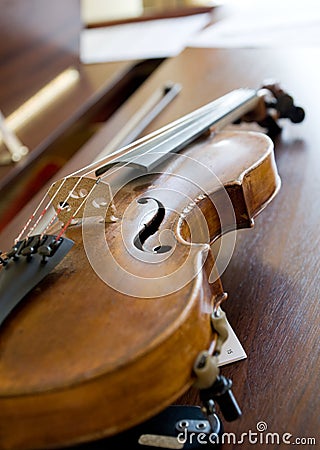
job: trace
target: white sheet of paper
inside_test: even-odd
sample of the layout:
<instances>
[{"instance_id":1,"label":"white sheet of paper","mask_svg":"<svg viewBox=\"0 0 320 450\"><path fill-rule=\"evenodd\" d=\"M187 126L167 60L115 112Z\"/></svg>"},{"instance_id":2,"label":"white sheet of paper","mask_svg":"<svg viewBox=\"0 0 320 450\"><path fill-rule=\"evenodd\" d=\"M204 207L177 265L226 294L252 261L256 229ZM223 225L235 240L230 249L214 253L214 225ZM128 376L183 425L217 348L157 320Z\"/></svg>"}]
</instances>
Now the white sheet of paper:
<instances>
[{"instance_id":1,"label":"white sheet of paper","mask_svg":"<svg viewBox=\"0 0 320 450\"><path fill-rule=\"evenodd\" d=\"M175 56L181 52L192 35L204 27L210 20L210 14L198 14L191 16L138 22L83 30L80 37L80 58L83 63L92 63L138 59L157 58Z\"/></svg>"},{"instance_id":2,"label":"white sheet of paper","mask_svg":"<svg viewBox=\"0 0 320 450\"><path fill-rule=\"evenodd\" d=\"M274 47L318 46L320 42L320 2L316 0L268 0L268 2L260 2L256 0L245 0L241 1L227 1L226 18L201 31L188 42L188 46L199 47L246 48Z\"/></svg>"},{"instance_id":3,"label":"white sheet of paper","mask_svg":"<svg viewBox=\"0 0 320 450\"><path fill-rule=\"evenodd\" d=\"M221 366L241 360L247 358L247 356L240 342L230 324L228 322L228 330L229 334L228 338L224 344L223 344L221 353L219 357L219 366Z\"/></svg>"}]
</instances>

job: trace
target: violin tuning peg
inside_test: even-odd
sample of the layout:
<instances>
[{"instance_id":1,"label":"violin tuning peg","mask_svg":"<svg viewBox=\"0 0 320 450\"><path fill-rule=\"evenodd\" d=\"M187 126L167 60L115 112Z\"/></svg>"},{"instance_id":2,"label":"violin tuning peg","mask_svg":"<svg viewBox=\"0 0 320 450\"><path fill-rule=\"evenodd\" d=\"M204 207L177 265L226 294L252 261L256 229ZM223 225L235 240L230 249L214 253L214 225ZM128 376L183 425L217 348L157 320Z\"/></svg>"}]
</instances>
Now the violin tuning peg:
<instances>
[{"instance_id":1,"label":"violin tuning peg","mask_svg":"<svg viewBox=\"0 0 320 450\"><path fill-rule=\"evenodd\" d=\"M275 107L279 114L279 118L287 118L293 123L300 123L305 119L305 113L302 107L295 106L293 98L288 93L283 92L277 99Z\"/></svg>"},{"instance_id":2,"label":"violin tuning peg","mask_svg":"<svg viewBox=\"0 0 320 450\"><path fill-rule=\"evenodd\" d=\"M293 97L283 90L278 83L272 82L263 84L263 89L265 89L271 93L273 97L273 100L271 104L265 106L269 106L275 109L278 113L280 118L285 118L289 119L293 123L300 123L304 120L305 116L305 111L299 106L295 106Z\"/></svg>"},{"instance_id":3,"label":"violin tuning peg","mask_svg":"<svg viewBox=\"0 0 320 450\"><path fill-rule=\"evenodd\" d=\"M294 106L294 107L291 112L289 117L292 123L300 123L304 120L305 116L305 112L303 108Z\"/></svg>"}]
</instances>

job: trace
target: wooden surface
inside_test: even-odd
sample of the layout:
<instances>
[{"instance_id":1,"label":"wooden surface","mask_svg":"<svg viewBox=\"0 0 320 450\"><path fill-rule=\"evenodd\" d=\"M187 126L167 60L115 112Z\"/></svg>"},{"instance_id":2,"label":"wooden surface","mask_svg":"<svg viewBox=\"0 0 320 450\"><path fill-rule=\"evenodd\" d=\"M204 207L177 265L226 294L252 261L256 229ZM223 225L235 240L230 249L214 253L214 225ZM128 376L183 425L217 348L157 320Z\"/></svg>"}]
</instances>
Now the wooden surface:
<instances>
[{"instance_id":1,"label":"wooden surface","mask_svg":"<svg viewBox=\"0 0 320 450\"><path fill-rule=\"evenodd\" d=\"M139 68L135 69L137 61L82 65L79 60L79 42L82 25L80 19L80 5L78 0L63 1L35 0L0 0L0 109L6 117L8 116L66 69L72 67L79 71L79 79L39 113L16 131L18 138L29 148L30 153L18 163L0 166L0 191L2 198L6 196L11 207L7 210L0 199L0 228L12 215L15 211L13 207L19 208L33 196L46 179L50 178L75 152L92 133L88 128L88 123L99 113L105 120L130 94L136 87ZM4 145L0 141L0 151L6 151Z\"/></svg>"},{"instance_id":2,"label":"wooden surface","mask_svg":"<svg viewBox=\"0 0 320 450\"><path fill-rule=\"evenodd\" d=\"M233 378L234 391L243 410L243 416L239 421L225 425L226 431L235 433L240 440L241 433L256 432L256 424L260 421L266 422L270 432L291 433L292 437L315 437L319 440L319 336L319 239L320 205L319 194L320 153L320 133L318 123L318 82L315 65L320 55L319 49L271 50L222 50L188 49L176 58L165 62L116 114L102 130L84 146L72 161L62 170L65 174L90 161L126 121L137 108L160 85L169 79L183 83L183 91L152 125L152 130L239 86L257 87L265 78L276 77L306 110L306 121L297 127L287 124L276 144L276 158L283 188L270 206L257 218L255 228L238 233L237 245L231 261L222 278L224 288L229 294L229 299L225 305L228 317L248 355L248 359L224 368L222 373ZM28 212L27 207L0 236L0 247L8 248L11 239L15 236ZM180 401L197 402L196 393L192 389ZM263 445L258 448L285 448L286 444ZM249 448L236 443L225 448Z\"/></svg>"}]
</instances>

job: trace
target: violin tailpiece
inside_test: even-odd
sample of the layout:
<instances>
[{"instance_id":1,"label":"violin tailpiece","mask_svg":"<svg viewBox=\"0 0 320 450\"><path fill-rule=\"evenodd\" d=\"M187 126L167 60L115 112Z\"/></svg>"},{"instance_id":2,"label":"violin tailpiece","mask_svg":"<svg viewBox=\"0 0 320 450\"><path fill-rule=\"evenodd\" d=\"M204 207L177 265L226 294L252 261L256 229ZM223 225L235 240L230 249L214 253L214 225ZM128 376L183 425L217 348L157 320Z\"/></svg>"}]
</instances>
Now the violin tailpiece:
<instances>
[{"instance_id":1,"label":"violin tailpiece","mask_svg":"<svg viewBox=\"0 0 320 450\"><path fill-rule=\"evenodd\" d=\"M0 272L0 326L10 313L19 303L25 296L29 292L59 264L73 246L74 242L66 237L57 240L57 236L45 235L35 235L16 243L6 255L6 259L2 261L3 268Z\"/></svg>"}]
</instances>

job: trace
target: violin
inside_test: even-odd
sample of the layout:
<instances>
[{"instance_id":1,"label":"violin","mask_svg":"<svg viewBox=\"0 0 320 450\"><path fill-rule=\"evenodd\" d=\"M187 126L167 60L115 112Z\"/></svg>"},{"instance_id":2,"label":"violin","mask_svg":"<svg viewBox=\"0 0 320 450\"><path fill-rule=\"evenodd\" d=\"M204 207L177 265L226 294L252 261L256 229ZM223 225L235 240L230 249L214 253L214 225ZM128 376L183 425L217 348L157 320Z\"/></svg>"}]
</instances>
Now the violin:
<instances>
[{"instance_id":1,"label":"violin","mask_svg":"<svg viewBox=\"0 0 320 450\"><path fill-rule=\"evenodd\" d=\"M238 121L256 121L272 134L279 131L278 118L287 118L296 123L303 121L304 111L294 105L292 98L277 86L266 85L261 89L237 89L100 160L54 183L24 226L9 250L0 257L0 448L5 449L40 449L64 446L115 435L159 413L195 383L205 393L218 377L216 362L225 333L221 305L227 297L220 279L227 259L232 257L233 244L224 239L229 231L253 226L254 218L268 205L280 188L280 180L275 163L272 140L265 133L224 129L225 125ZM213 255L211 244L220 241L220 251Z\"/></svg>"}]
</instances>

